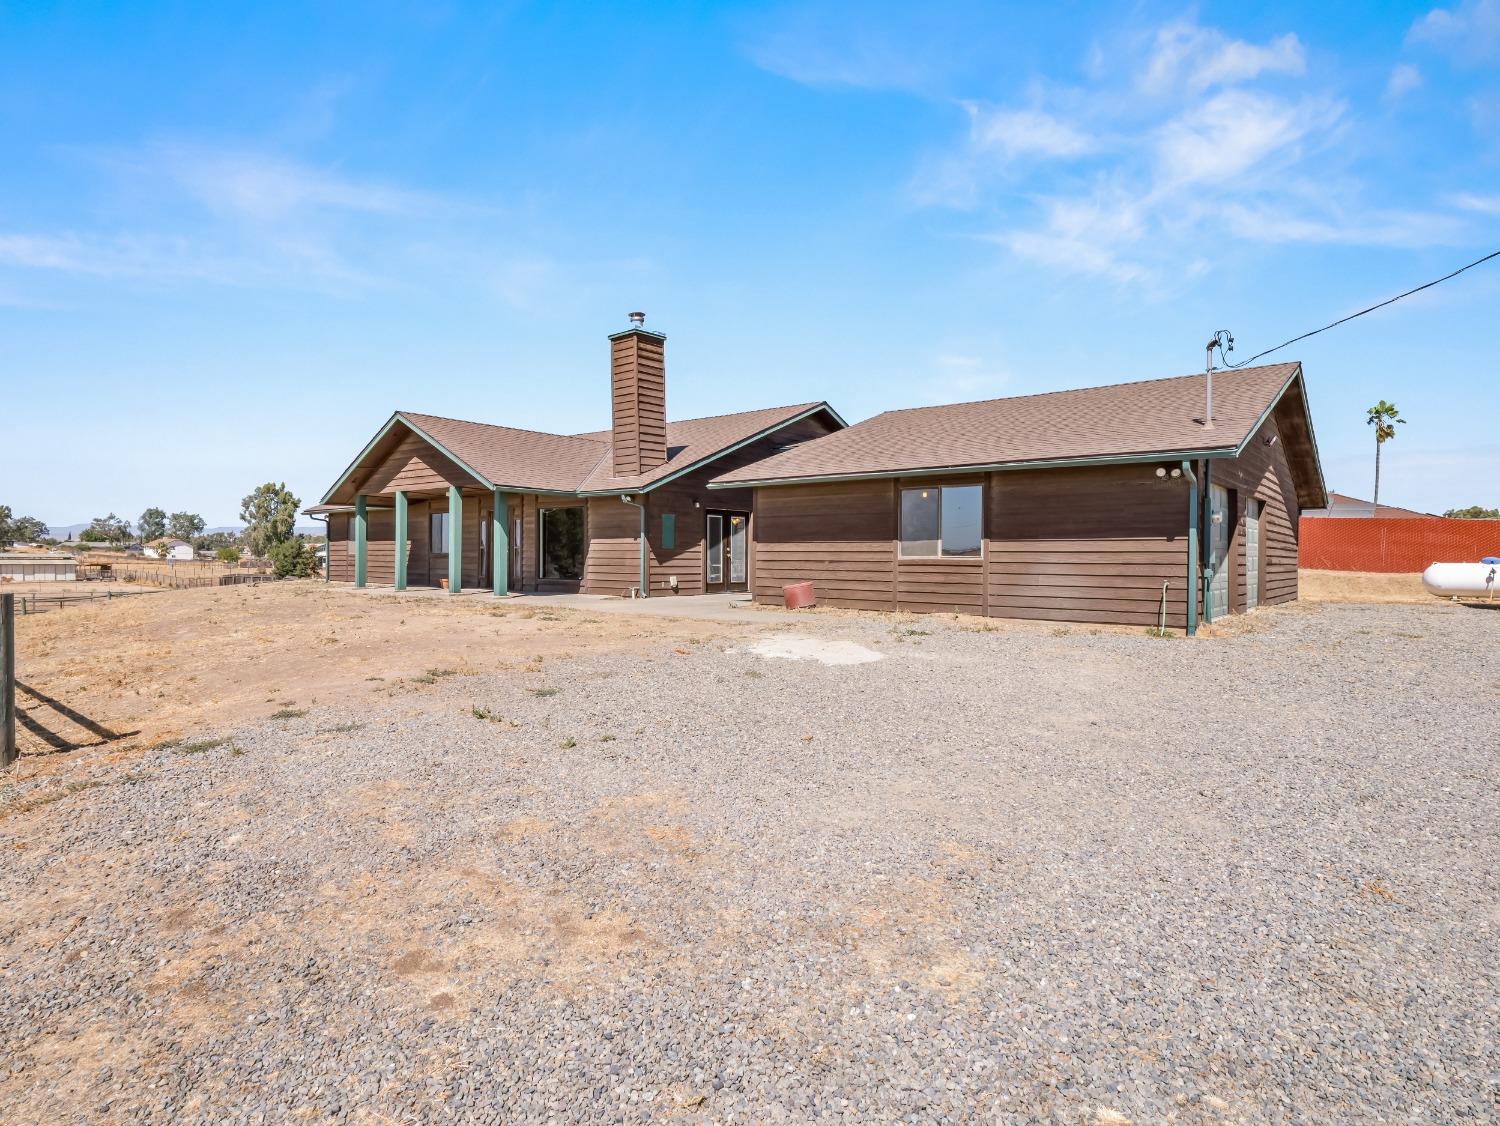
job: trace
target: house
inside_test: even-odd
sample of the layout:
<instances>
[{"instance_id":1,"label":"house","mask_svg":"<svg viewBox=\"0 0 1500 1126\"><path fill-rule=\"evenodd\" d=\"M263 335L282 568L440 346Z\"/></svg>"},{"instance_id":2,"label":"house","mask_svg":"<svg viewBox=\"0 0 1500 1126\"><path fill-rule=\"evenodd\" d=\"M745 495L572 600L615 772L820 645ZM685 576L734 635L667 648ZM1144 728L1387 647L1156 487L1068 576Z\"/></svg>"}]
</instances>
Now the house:
<instances>
[{"instance_id":1,"label":"house","mask_svg":"<svg viewBox=\"0 0 1500 1126\"><path fill-rule=\"evenodd\" d=\"M1301 515L1303 519L1342 518L1373 518L1377 516L1384 519L1432 519L1432 514L1386 505L1376 506L1373 502L1329 491L1327 507L1306 510Z\"/></svg>"},{"instance_id":2,"label":"house","mask_svg":"<svg viewBox=\"0 0 1500 1126\"><path fill-rule=\"evenodd\" d=\"M753 491L753 592L757 602L779 602L785 583L812 580L820 604L889 610L942 611L1061 621L1167 625L1192 631L1199 621L1297 597L1298 511L1327 501L1299 363L1215 373L1210 416L1204 374L969 403L893 411L718 476L711 487Z\"/></svg>"},{"instance_id":3,"label":"house","mask_svg":"<svg viewBox=\"0 0 1500 1126\"><path fill-rule=\"evenodd\" d=\"M710 478L841 428L845 422L824 402L809 402L669 423L666 413L664 335L644 328L644 315L633 313L631 327L610 336L611 428L597 432L563 436L397 410L315 506L305 511L328 519L329 579L408 587L446 585L451 592L467 589L662 595L748 589L750 489L707 490Z\"/></svg>"},{"instance_id":4,"label":"house","mask_svg":"<svg viewBox=\"0 0 1500 1126\"><path fill-rule=\"evenodd\" d=\"M1203 374L887 413L850 427L823 401L668 423L665 409L665 338L632 313L632 327L609 337L612 426L606 431L562 436L397 410L309 513L328 520L329 580L460 589L664 595L746 590L759 602L780 602L783 585L810 580L825 605L1147 625L1195 629L1198 621L1296 597L1298 513L1328 503L1299 363L1217 372L1210 415Z\"/></svg>"},{"instance_id":5,"label":"house","mask_svg":"<svg viewBox=\"0 0 1500 1126\"><path fill-rule=\"evenodd\" d=\"M190 561L196 557L191 544L177 538L164 537L145 545L143 553L146 557L174 561Z\"/></svg>"}]
</instances>

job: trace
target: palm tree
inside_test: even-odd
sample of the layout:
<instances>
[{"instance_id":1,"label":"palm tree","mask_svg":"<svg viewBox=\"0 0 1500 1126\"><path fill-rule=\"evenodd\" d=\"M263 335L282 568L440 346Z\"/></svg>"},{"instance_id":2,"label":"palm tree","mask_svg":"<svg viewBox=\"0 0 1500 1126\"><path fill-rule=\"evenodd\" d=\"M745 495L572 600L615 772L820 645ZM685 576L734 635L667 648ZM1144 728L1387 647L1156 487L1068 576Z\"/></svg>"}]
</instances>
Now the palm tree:
<instances>
[{"instance_id":1,"label":"palm tree","mask_svg":"<svg viewBox=\"0 0 1500 1126\"><path fill-rule=\"evenodd\" d=\"M1405 424L1405 420L1399 416L1398 407L1382 399L1378 403L1367 410L1367 424L1375 427L1376 443L1375 478L1373 504L1373 512L1378 515L1381 446L1396 435L1395 424Z\"/></svg>"}]
</instances>

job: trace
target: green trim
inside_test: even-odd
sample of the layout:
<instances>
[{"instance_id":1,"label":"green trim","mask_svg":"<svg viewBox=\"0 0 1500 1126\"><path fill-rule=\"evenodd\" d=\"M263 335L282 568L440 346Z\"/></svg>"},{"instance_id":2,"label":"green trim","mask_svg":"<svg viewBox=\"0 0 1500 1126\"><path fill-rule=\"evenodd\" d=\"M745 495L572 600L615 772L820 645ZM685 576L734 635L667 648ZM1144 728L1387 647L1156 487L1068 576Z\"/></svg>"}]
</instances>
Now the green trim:
<instances>
[{"instance_id":1,"label":"green trim","mask_svg":"<svg viewBox=\"0 0 1500 1126\"><path fill-rule=\"evenodd\" d=\"M487 476L480 473L399 412L395 415L414 433L422 438L464 470L487 489L492 489L496 485ZM450 492L455 487L450 485Z\"/></svg>"},{"instance_id":2,"label":"green trim","mask_svg":"<svg viewBox=\"0 0 1500 1126\"><path fill-rule=\"evenodd\" d=\"M351 476L366 456L386 435L398 421L451 460L487 488L493 488L494 484L412 422L399 411L393 414L350 464L330 489L324 494L320 504L328 504L332 496Z\"/></svg>"},{"instance_id":3,"label":"green trim","mask_svg":"<svg viewBox=\"0 0 1500 1126\"><path fill-rule=\"evenodd\" d=\"M971 473L1016 471L1033 469L1074 468L1137 464L1179 460L1190 457L1225 458L1235 456L1235 450L1226 446L1207 450L1177 450L1103 457L960 465L912 469L874 471L865 473L765 479L730 482L710 482L708 488L716 489L775 486L950 475Z\"/></svg>"},{"instance_id":4,"label":"green trim","mask_svg":"<svg viewBox=\"0 0 1500 1126\"><path fill-rule=\"evenodd\" d=\"M333 485L323 496L319 504L328 504L332 495L345 483L363 459L384 436L399 419L399 412L395 412L386 422L377 433L366 445L349 465Z\"/></svg>"},{"instance_id":5,"label":"green trim","mask_svg":"<svg viewBox=\"0 0 1500 1126\"><path fill-rule=\"evenodd\" d=\"M1197 604L1196 593L1197 587L1198 523L1198 480L1192 469L1191 461L1183 459L1181 467L1190 484L1187 544L1187 579L1185 595L1186 607L1186 635L1194 636L1197 628Z\"/></svg>"},{"instance_id":6,"label":"green trim","mask_svg":"<svg viewBox=\"0 0 1500 1126\"><path fill-rule=\"evenodd\" d=\"M495 596L504 596L508 594L508 578L510 554L508 501L504 493L498 488L493 491L491 540L492 570L492 589Z\"/></svg>"},{"instance_id":7,"label":"green trim","mask_svg":"<svg viewBox=\"0 0 1500 1126\"><path fill-rule=\"evenodd\" d=\"M355 556L354 579L356 588L365 588L367 576L367 557L368 523L367 507L365 497L361 495L356 497L354 520L355 524Z\"/></svg>"},{"instance_id":8,"label":"green trim","mask_svg":"<svg viewBox=\"0 0 1500 1126\"><path fill-rule=\"evenodd\" d=\"M463 503L462 494L458 487L450 485L449 492L448 565L449 590L450 596L460 593L462 586L462 521Z\"/></svg>"},{"instance_id":9,"label":"green trim","mask_svg":"<svg viewBox=\"0 0 1500 1126\"><path fill-rule=\"evenodd\" d=\"M594 496L614 496L635 495L652 491L677 479L776 432L781 429L823 411L827 411L842 427L847 428L847 423L825 401L721 449L648 484L633 488L580 491L577 495L585 497ZM722 487L744 487L737 484ZM710 483L709 488L720 487Z\"/></svg>"},{"instance_id":10,"label":"green trim","mask_svg":"<svg viewBox=\"0 0 1500 1126\"><path fill-rule=\"evenodd\" d=\"M395 494L394 539L394 589L399 591L407 589L408 553L408 504L406 492L398 490Z\"/></svg>"}]
</instances>

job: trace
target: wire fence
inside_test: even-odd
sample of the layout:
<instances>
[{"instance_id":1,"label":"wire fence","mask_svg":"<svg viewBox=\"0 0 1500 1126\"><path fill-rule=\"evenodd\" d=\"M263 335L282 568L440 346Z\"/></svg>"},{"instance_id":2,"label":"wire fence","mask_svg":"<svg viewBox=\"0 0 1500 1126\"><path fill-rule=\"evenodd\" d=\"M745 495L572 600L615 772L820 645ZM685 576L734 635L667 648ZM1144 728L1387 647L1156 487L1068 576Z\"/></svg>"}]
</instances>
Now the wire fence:
<instances>
[{"instance_id":1,"label":"wire fence","mask_svg":"<svg viewBox=\"0 0 1500 1126\"><path fill-rule=\"evenodd\" d=\"M229 586L252 585L281 581L277 576L257 573L238 575L232 574L202 577L179 576L168 579L147 578L135 579L117 577L120 581L148 583L158 588L150 590L91 589L84 593L47 593L29 592L5 595L15 600L20 614L26 616L62 609L70 605L144 596L174 590Z\"/></svg>"}]
</instances>

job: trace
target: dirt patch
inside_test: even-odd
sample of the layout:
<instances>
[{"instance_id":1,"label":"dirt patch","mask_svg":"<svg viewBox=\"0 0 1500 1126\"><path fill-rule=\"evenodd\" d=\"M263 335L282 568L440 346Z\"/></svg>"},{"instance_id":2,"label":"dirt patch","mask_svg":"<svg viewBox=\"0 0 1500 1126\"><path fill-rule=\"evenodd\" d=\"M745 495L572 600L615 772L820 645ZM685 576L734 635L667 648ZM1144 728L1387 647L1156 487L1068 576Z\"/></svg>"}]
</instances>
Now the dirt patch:
<instances>
[{"instance_id":1,"label":"dirt patch","mask_svg":"<svg viewBox=\"0 0 1500 1126\"><path fill-rule=\"evenodd\" d=\"M698 639L702 623L585 613L550 607L540 615L522 597L500 602L484 596L434 597L428 592L359 591L314 581L176 591L73 605L53 613L18 617L18 677L27 688L20 693L22 754L30 757L87 747L115 755L210 730L221 731L277 713L290 716L317 704L343 703L430 691L445 678L507 669L540 670L584 653L660 647L662 643Z\"/></svg>"},{"instance_id":2,"label":"dirt patch","mask_svg":"<svg viewBox=\"0 0 1500 1126\"><path fill-rule=\"evenodd\" d=\"M1301 570L1299 574L1299 600L1315 603L1432 603L1436 601L1422 586L1420 573L1406 574Z\"/></svg>"}]
</instances>

